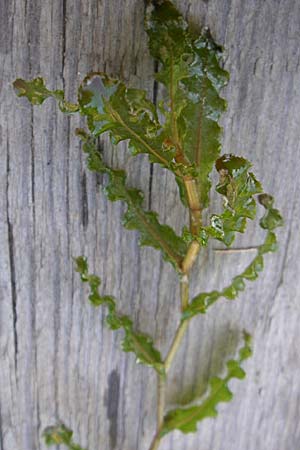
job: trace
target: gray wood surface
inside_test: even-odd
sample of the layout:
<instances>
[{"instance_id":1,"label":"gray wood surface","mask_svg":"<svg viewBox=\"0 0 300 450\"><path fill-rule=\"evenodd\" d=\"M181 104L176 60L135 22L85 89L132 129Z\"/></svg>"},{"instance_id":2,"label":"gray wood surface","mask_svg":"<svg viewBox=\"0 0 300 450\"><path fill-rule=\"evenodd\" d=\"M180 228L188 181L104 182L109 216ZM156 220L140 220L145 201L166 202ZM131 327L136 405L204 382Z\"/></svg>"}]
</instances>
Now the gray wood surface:
<instances>
[{"instance_id":1,"label":"gray wood surface","mask_svg":"<svg viewBox=\"0 0 300 450\"><path fill-rule=\"evenodd\" d=\"M0 0L0 143L1 147L0 174L0 450L40 450L46 448L40 436L46 426L62 421L74 430L76 440L91 450L147 450L155 427L155 376L150 369L135 364L133 356L119 351L120 335L104 328L102 314L87 303L87 294L73 270L72 256L83 254L89 257L90 265L103 279L103 290L120 298L120 309L132 316L138 328L152 335L164 353L167 349L179 319L177 278L172 268L162 262L159 253L152 249L138 247L136 233L123 230L120 221L124 208L120 203L109 204L100 188L103 180L88 172L74 130L81 121L62 116L52 101L47 101L42 108L32 108L25 100L14 97L10 83L17 77L44 76L52 88L64 88L69 98L74 100L76 89L84 74L92 70L103 70L122 77L130 84L145 88L152 97L154 64L147 51L147 41L143 26L144 1L140 0ZM169 403L182 402L202 393L208 377L222 371L224 358L234 353L243 327L254 335L255 353L246 365L248 376L245 382L230 382L235 395L233 403L220 405L218 419L203 421L195 435L185 436L177 432L165 438L161 450L298 450L300 446L300 315L299 300L300 136L300 0L177 0L176 4L188 19L196 25L209 25L213 36L226 47L226 68L231 72L231 81L224 93L228 101L228 110L224 117L224 151L242 154L253 161L255 171L268 192L275 195L285 218L285 227L280 232L280 252L266 258L266 270L235 302L221 301L204 316L194 320L173 368L168 393ZM130 182L147 191L146 204L159 212L161 219L180 230L185 218L172 177L155 165L152 176L146 157L131 158L124 143L116 151L103 139L104 152L116 167L126 167L130 172ZM204 251L193 273L193 294L202 289L222 286L234 275L229 263L241 271L253 254L251 250L232 253L217 252L219 245L214 244ZM264 236L254 225L246 235L236 240L235 249L258 245Z\"/></svg>"}]
</instances>

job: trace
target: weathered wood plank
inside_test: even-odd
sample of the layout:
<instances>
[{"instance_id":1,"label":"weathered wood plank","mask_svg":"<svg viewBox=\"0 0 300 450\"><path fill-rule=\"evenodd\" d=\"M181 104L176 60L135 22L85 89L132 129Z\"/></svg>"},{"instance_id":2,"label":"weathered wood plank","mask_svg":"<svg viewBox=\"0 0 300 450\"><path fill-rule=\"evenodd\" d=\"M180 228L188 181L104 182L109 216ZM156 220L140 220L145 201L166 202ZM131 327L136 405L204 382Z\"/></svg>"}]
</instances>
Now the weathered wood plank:
<instances>
[{"instance_id":1,"label":"weathered wood plank","mask_svg":"<svg viewBox=\"0 0 300 450\"><path fill-rule=\"evenodd\" d=\"M36 2L2 0L0 19L1 138L0 197L1 268L0 273L0 349L1 371L0 394L0 450L26 450L45 449L40 433L46 426L61 420L74 429L76 439L91 449L147 449L155 426L155 375L145 368L136 366L132 357L119 352L120 337L103 328L102 315L90 307L78 278L73 272L72 256L85 253L103 280L103 289L120 299L120 309L132 315L139 328L155 337L158 346L166 350L176 327L178 286L174 271L162 262L158 253L151 249L139 249L135 233L123 230L120 222L123 205L108 203L99 189L103 181L88 173L74 131L80 121L62 116L50 100L40 109L34 109L13 95L10 83L16 76L31 77L42 74L52 87L65 88L71 100L83 75L92 70L105 70L147 90L152 97L154 63L149 56L143 25L144 2L131 0L105 0ZM224 93L229 103L224 120L224 151L243 154L254 162L255 171L270 193L275 194L287 222L280 236L280 253L268 259L264 276L254 284L235 302L220 302L204 317L195 319L176 361L168 392L169 402L183 401L202 391L207 378L221 370L224 356L233 353L238 341L239 331L245 327L254 334L255 352L253 359L247 363L248 377L244 383L231 383L236 394L233 404L221 406L219 420L203 422L197 435L188 437L175 433L163 441L160 449L271 450L295 450L300 444L299 327L299 255L298 222L300 215L299 189L300 61L300 6L298 0L251 0L197 1L179 0L175 3L194 25L209 25L213 35L226 47L226 66L231 74L231 82ZM103 139L103 151L116 167L126 166L130 172L130 182L145 190L148 205L159 212L162 220L180 229L185 220L173 178L155 165L152 174L145 157L130 158L124 144L116 151ZM231 260L240 270L252 255L248 252L230 254L215 252L216 244L204 251L194 272L193 291L223 286L232 274L224 265ZM247 235L236 242L236 246L258 245L263 236L257 227L252 227Z\"/></svg>"}]
</instances>

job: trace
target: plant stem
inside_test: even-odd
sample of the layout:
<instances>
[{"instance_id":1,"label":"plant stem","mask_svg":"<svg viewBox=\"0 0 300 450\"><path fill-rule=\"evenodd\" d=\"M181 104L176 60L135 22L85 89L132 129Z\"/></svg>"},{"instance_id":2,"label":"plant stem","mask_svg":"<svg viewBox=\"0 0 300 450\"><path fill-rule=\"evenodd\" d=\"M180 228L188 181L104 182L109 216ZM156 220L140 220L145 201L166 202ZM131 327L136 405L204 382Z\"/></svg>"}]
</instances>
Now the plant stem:
<instances>
[{"instance_id":1,"label":"plant stem","mask_svg":"<svg viewBox=\"0 0 300 450\"><path fill-rule=\"evenodd\" d=\"M165 367L166 373L168 372L170 368L174 358L178 350L186 331L188 326L189 320L184 320L186 321L181 322L177 330L171 346L165 361Z\"/></svg>"},{"instance_id":2,"label":"plant stem","mask_svg":"<svg viewBox=\"0 0 300 450\"><path fill-rule=\"evenodd\" d=\"M185 320L180 322L170 348L164 362L165 370L165 377L158 375L157 402L157 430L150 446L149 450L157 450L159 446L161 438L161 431L163 427L164 419L165 401L166 379L169 370L189 325L189 320ZM189 282L188 275L195 262L200 250L200 245L198 241L194 239L189 247L186 255L181 265L182 273L180 281L180 290L181 308L182 312L186 309L189 303ZM193 235L196 235L201 225L201 210L199 197L196 180L187 178L184 181L188 199L190 215L190 230Z\"/></svg>"},{"instance_id":3,"label":"plant stem","mask_svg":"<svg viewBox=\"0 0 300 450\"><path fill-rule=\"evenodd\" d=\"M157 429L160 429L163 423L164 416L165 402L165 386L166 382L165 377L159 374L158 373L157 384Z\"/></svg>"},{"instance_id":4,"label":"plant stem","mask_svg":"<svg viewBox=\"0 0 300 450\"><path fill-rule=\"evenodd\" d=\"M184 182L188 201L190 216L190 230L193 235L197 235L201 224L201 207L197 182L194 178L190 177L185 177Z\"/></svg>"},{"instance_id":5,"label":"plant stem","mask_svg":"<svg viewBox=\"0 0 300 450\"><path fill-rule=\"evenodd\" d=\"M185 310L188 305L189 299L189 280L187 274L183 274L180 281L180 290L181 308L182 312Z\"/></svg>"},{"instance_id":6,"label":"plant stem","mask_svg":"<svg viewBox=\"0 0 300 450\"><path fill-rule=\"evenodd\" d=\"M160 435L160 431L159 428L155 435L151 443L149 450L157 450L159 446L161 438Z\"/></svg>"},{"instance_id":7,"label":"plant stem","mask_svg":"<svg viewBox=\"0 0 300 450\"><path fill-rule=\"evenodd\" d=\"M183 261L181 266L183 274L188 274L195 262L197 257L200 250L200 244L195 240L193 241L192 241L189 247L186 255Z\"/></svg>"},{"instance_id":8,"label":"plant stem","mask_svg":"<svg viewBox=\"0 0 300 450\"><path fill-rule=\"evenodd\" d=\"M165 404L165 396L166 378L158 374L157 405L157 430L155 435L150 446L149 450L157 450L159 446L161 438L160 435L160 431L163 425L164 414ZM177 329L176 333L168 353L164 362L166 375L169 370L187 329L189 321L185 320L186 321L181 322ZM188 304L189 298L189 282L187 274L184 274L181 278L180 283L180 287L181 307L183 311Z\"/></svg>"},{"instance_id":9,"label":"plant stem","mask_svg":"<svg viewBox=\"0 0 300 450\"><path fill-rule=\"evenodd\" d=\"M178 327L174 338L168 353L165 360L165 370L167 374L170 368L170 367L179 347L187 329L188 324L188 320L184 320L186 321L181 321ZM181 308L183 312L186 307L187 307L189 299L189 282L187 274L186 274L181 277L180 284Z\"/></svg>"}]
</instances>

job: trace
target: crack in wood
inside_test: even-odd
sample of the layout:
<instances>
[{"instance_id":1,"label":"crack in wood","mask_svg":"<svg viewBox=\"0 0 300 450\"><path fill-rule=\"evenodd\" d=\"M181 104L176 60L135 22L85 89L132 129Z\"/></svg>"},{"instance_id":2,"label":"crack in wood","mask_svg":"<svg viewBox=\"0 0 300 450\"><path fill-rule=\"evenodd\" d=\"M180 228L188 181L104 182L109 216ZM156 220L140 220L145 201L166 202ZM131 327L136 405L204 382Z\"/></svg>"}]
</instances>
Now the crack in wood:
<instances>
[{"instance_id":1,"label":"crack in wood","mask_svg":"<svg viewBox=\"0 0 300 450\"><path fill-rule=\"evenodd\" d=\"M66 143L66 223L68 230L67 236L68 244L68 254L70 257L70 234L69 230L70 222L70 182L69 178L70 158L70 122L69 117L66 117L67 124L66 137L67 142ZM61 73L61 77L63 86L63 90L65 93L66 86L64 74L66 61L66 56L67 30L67 0L63 0L62 5L62 54Z\"/></svg>"},{"instance_id":2,"label":"crack in wood","mask_svg":"<svg viewBox=\"0 0 300 450\"><path fill-rule=\"evenodd\" d=\"M4 442L3 435L2 418L2 413L1 402L0 404L0 450L4 450Z\"/></svg>"},{"instance_id":3,"label":"crack in wood","mask_svg":"<svg viewBox=\"0 0 300 450\"><path fill-rule=\"evenodd\" d=\"M6 207L8 236L9 258L10 275L11 295L12 310L13 322L14 350L14 361L16 373L17 375L18 344L17 321L17 304L16 281L15 258L14 250L15 248L14 239L13 226L10 219L9 212L10 207L9 196L9 185L10 165L10 161L9 142L7 142L7 166L6 171L7 175L6 194Z\"/></svg>"},{"instance_id":4,"label":"crack in wood","mask_svg":"<svg viewBox=\"0 0 300 450\"><path fill-rule=\"evenodd\" d=\"M152 194L153 178L153 174L154 164L150 163L149 183L148 188L148 207L150 211L152 207ZM152 98L154 105L157 105L158 87L158 82L154 79L153 86L153 96ZM159 67L158 61L154 61L154 74L158 73L158 65Z\"/></svg>"},{"instance_id":5,"label":"crack in wood","mask_svg":"<svg viewBox=\"0 0 300 450\"><path fill-rule=\"evenodd\" d=\"M117 443L118 429L118 414L120 391L120 378L119 374L117 370L113 370L109 375L108 379L107 400L107 417L110 423L109 428L109 432L110 448L113 449L115 448Z\"/></svg>"},{"instance_id":6,"label":"crack in wood","mask_svg":"<svg viewBox=\"0 0 300 450\"><path fill-rule=\"evenodd\" d=\"M242 253L256 251L260 247L258 246L248 246L250 247L232 248L223 248L225 249L214 248L213 251L217 253L224 253L228 254L235 253Z\"/></svg>"},{"instance_id":7,"label":"crack in wood","mask_svg":"<svg viewBox=\"0 0 300 450\"><path fill-rule=\"evenodd\" d=\"M81 182L82 194L82 202L81 215L83 228L86 229L88 225L89 221L88 201L87 192L86 173L84 172L82 176Z\"/></svg>"},{"instance_id":8,"label":"crack in wood","mask_svg":"<svg viewBox=\"0 0 300 450\"><path fill-rule=\"evenodd\" d=\"M31 119L30 123L31 131L31 197L32 205L33 225L33 234L35 238L35 225L36 221L35 208L35 154L34 133L34 121L33 110L33 106L31 106Z\"/></svg>"},{"instance_id":9,"label":"crack in wood","mask_svg":"<svg viewBox=\"0 0 300 450\"><path fill-rule=\"evenodd\" d=\"M284 281L284 273L286 269L287 265L287 257L289 253L288 249L289 249L290 244L291 240L291 225L288 230L288 233L286 243L284 249L284 254L282 259L282 263L279 274L278 275L278 282L276 285L273 298L277 298L278 292L281 286L283 285Z\"/></svg>"},{"instance_id":10,"label":"crack in wood","mask_svg":"<svg viewBox=\"0 0 300 450\"><path fill-rule=\"evenodd\" d=\"M62 3L62 67L61 76L63 83L63 89L65 92L65 86L64 71L65 67L66 47L66 0L63 0Z\"/></svg>"}]
</instances>

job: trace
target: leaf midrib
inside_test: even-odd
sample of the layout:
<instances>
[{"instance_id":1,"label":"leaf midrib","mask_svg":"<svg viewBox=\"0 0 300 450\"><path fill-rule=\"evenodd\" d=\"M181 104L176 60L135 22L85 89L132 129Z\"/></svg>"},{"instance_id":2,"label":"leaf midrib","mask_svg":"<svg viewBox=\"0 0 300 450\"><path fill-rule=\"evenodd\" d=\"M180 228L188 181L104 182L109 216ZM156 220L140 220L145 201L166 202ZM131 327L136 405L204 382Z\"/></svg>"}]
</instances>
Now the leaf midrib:
<instances>
[{"instance_id":1,"label":"leaf midrib","mask_svg":"<svg viewBox=\"0 0 300 450\"><path fill-rule=\"evenodd\" d=\"M198 408L195 412L191 413L187 418L183 419L179 423L177 422L175 427L174 427L167 431L168 432L175 428L176 429L180 429L181 427L186 425L190 423L193 419L199 415L199 410L204 408L210 403L211 403L214 398L218 395L221 390L232 377L230 373L230 371L226 378L224 378L223 382L219 389L216 390L214 394L210 397L208 397L206 401L204 401L202 405L198 405L200 406L195 408ZM184 411L184 408L180 410Z\"/></svg>"},{"instance_id":2,"label":"leaf midrib","mask_svg":"<svg viewBox=\"0 0 300 450\"><path fill-rule=\"evenodd\" d=\"M125 123L117 111L115 110L109 105L108 109L114 119L118 122L136 139L145 147L146 147L150 154L152 154L159 159L162 164L166 167L167 167L169 166L169 162L164 158L143 139L131 128ZM177 170L174 172L179 176L181 176L180 172Z\"/></svg>"},{"instance_id":3,"label":"leaf midrib","mask_svg":"<svg viewBox=\"0 0 300 450\"><path fill-rule=\"evenodd\" d=\"M199 111L198 122L197 135L195 148L194 153L195 162L198 167L200 166L202 150L202 129L203 109L203 105L202 103L203 99L201 100Z\"/></svg>"},{"instance_id":4,"label":"leaf midrib","mask_svg":"<svg viewBox=\"0 0 300 450\"><path fill-rule=\"evenodd\" d=\"M142 210L141 208L137 207L126 190L125 194L127 201L128 205L130 205L138 216L149 233L154 237L161 247L165 252L176 264L179 269L183 258L172 250L170 246L166 242L160 235L147 219L147 213ZM158 224L162 226L164 225Z\"/></svg>"},{"instance_id":5,"label":"leaf midrib","mask_svg":"<svg viewBox=\"0 0 300 450\"><path fill-rule=\"evenodd\" d=\"M159 363L162 363L162 361L157 361L150 355L149 354L139 342L137 336L134 332L131 332L131 336L136 346L142 355L144 356L145 360L148 364L152 364L153 366ZM154 350L156 349L153 346ZM143 337L147 338L144 336L143 336ZM153 343L149 344L152 345L152 344ZM157 368L156 370L158 370Z\"/></svg>"}]
</instances>

